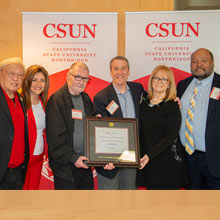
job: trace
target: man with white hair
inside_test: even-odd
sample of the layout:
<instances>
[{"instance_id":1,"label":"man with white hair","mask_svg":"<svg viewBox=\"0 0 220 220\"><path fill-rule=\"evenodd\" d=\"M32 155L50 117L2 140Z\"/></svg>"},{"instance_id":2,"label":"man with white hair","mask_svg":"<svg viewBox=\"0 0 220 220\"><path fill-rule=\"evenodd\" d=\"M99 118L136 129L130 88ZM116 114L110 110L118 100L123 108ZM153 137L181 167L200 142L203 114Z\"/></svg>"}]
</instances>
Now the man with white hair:
<instances>
[{"instance_id":1,"label":"man with white hair","mask_svg":"<svg viewBox=\"0 0 220 220\"><path fill-rule=\"evenodd\" d=\"M3 60L0 64L0 123L0 189L22 189L24 184L25 174L29 156L28 150L27 129L26 117L24 105L22 97L17 92L21 87L25 72L25 68L20 58L14 57Z\"/></svg>"}]
</instances>

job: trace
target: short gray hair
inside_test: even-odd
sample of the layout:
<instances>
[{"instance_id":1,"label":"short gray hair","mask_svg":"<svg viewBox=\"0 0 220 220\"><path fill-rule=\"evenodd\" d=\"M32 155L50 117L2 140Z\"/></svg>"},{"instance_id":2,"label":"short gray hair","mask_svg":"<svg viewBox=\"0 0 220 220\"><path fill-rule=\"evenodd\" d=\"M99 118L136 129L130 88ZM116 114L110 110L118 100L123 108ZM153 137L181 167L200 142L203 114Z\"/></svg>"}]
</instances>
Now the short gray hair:
<instances>
[{"instance_id":1,"label":"short gray hair","mask_svg":"<svg viewBox=\"0 0 220 220\"><path fill-rule=\"evenodd\" d=\"M130 67L129 62L127 58L123 56L117 56L113 58L112 58L110 62L110 71L112 68L112 64L114 60L124 60L127 64L128 69L130 69Z\"/></svg>"},{"instance_id":2,"label":"short gray hair","mask_svg":"<svg viewBox=\"0 0 220 220\"><path fill-rule=\"evenodd\" d=\"M77 67L82 68L87 70L89 74L89 69L87 65L84 63L80 62L76 62L74 63L70 66L69 70L71 70Z\"/></svg>"}]
</instances>

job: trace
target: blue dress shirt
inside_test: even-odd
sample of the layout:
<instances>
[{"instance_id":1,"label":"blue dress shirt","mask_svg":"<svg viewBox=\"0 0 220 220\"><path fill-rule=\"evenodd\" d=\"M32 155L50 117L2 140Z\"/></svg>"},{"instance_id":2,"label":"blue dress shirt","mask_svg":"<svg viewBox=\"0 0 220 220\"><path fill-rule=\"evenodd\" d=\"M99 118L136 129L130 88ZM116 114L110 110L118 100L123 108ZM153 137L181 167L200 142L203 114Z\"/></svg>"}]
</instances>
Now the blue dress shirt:
<instances>
[{"instance_id":1,"label":"blue dress shirt","mask_svg":"<svg viewBox=\"0 0 220 220\"><path fill-rule=\"evenodd\" d=\"M125 93L122 93L113 85L114 88L118 97L121 109L123 114L123 118L136 118L135 110L133 101L130 89L128 85L127 84L126 91Z\"/></svg>"},{"instance_id":2,"label":"blue dress shirt","mask_svg":"<svg viewBox=\"0 0 220 220\"><path fill-rule=\"evenodd\" d=\"M200 81L198 79L194 78L189 85L183 95L181 99L181 103L182 107L181 109L182 119L181 127L179 132L182 145L185 146L185 123L187 115L187 110L190 104L190 100L193 94L194 89L196 85L201 81L201 85L198 87L198 91L196 99L196 103L193 122L193 136L195 148L197 150L204 152L206 151L205 142L206 121L207 117L209 98L211 92L211 88L214 75L214 73L212 73L209 77L204 79Z\"/></svg>"}]
</instances>

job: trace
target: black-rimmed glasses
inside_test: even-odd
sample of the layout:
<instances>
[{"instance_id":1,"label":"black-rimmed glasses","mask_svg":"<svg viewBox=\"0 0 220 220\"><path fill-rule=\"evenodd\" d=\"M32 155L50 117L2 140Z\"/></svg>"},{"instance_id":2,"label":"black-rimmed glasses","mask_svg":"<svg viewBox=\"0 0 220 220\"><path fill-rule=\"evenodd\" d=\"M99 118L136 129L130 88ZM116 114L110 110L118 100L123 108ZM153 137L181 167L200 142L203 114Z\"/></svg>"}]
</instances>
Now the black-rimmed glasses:
<instances>
[{"instance_id":1,"label":"black-rimmed glasses","mask_svg":"<svg viewBox=\"0 0 220 220\"><path fill-rule=\"evenodd\" d=\"M168 81L168 79L164 78L156 77L151 78L157 83L159 83L160 80L162 84L166 84Z\"/></svg>"},{"instance_id":2,"label":"black-rimmed glasses","mask_svg":"<svg viewBox=\"0 0 220 220\"><path fill-rule=\"evenodd\" d=\"M83 77L79 75L74 75L70 72L68 73L72 76L73 76L76 81L79 81L84 80L82 81L86 83L89 82L91 79L88 77Z\"/></svg>"}]
</instances>

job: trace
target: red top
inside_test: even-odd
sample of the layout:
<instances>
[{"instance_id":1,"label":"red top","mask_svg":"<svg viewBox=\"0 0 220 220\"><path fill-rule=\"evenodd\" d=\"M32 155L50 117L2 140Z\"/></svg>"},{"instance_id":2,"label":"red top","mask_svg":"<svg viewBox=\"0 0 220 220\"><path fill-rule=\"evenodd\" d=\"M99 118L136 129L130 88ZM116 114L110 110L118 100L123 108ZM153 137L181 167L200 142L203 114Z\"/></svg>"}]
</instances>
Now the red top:
<instances>
[{"instance_id":1,"label":"red top","mask_svg":"<svg viewBox=\"0 0 220 220\"><path fill-rule=\"evenodd\" d=\"M43 162L43 157L45 152L39 155L34 155L34 151L36 146L37 134L37 128L35 118L31 107L27 112L28 118L28 130L29 146L29 150L30 156L25 183L23 187L23 189L28 190L35 190L39 189L40 180L41 178L41 174ZM45 128L43 133L44 143L44 151L48 150L47 149L46 135ZM43 106L42 100L41 102L42 106Z\"/></svg>"},{"instance_id":2,"label":"red top","mask_svg":"<svg viewBox=\"0 0 220 220\"><path fill-rule=\"evenodd\" d=\"M8 165L9 168L14 168L19 166L24 162L25 142L25 124L24 113L18 97L17 93L15 93L14 101L8 97L4 90L3 91L5 95L6 99L11 115L14 128L14 134L12 148L10 158Z\"/></svg>"}]
</instances>

